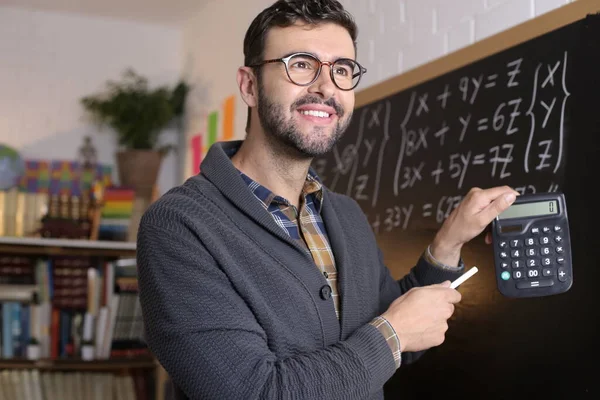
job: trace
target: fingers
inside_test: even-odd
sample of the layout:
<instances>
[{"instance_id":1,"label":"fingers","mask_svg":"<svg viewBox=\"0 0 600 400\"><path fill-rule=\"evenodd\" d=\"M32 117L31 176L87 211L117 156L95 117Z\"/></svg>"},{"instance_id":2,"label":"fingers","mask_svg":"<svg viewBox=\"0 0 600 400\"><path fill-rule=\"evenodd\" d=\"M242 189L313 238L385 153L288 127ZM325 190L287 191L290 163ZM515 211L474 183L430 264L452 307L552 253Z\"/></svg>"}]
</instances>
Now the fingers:
<instances>
[{"instance_id":1,"label":"fingers","mask_svg":"<svg viewBox=\"0 0 600 400\"><path fill-rule=\"evenodd\" d=\"M492 244L492 236L491 232L487 232L485 236L485 243L489 245Z\"/></svg>"},{"instance_id":2,"label":"fingers","mask_svg":"<svg viewBox=\"0 0 600 400\"><path fill-rule=\"evenodd\" d=\"M482 223L486 225L490 223L497 216L505 210L515 201L516 197L515 193L511 190L502 194L498 196L486 207L480 211L480 216Z\"/></svg>"},{"instance_id":3,"label":"fingers","mask_svg":"<svg viewBox=\"0 0 600 400\"><path fill-rule=\"evenodd\" d=\"M461 293L455 289L452 289L448 291L447 300L449 303L454 304L458 303L461 301L462 297Z\"/></svg>"},{"instance_id":4,"label":"fingers","mask_svg":"<svg viewBox=\"0 0 600 400\"><path fill-rule=\"evenodd\" d=\"M491 202L495 200L499 197L505 194L512 193L516 196L520 194L510 187L505 185L506 186L498 186L483 190L478 188L473 188L471 191L473 197L477 197L481 201L487 203Z\"/></svg>"}]
</instances>

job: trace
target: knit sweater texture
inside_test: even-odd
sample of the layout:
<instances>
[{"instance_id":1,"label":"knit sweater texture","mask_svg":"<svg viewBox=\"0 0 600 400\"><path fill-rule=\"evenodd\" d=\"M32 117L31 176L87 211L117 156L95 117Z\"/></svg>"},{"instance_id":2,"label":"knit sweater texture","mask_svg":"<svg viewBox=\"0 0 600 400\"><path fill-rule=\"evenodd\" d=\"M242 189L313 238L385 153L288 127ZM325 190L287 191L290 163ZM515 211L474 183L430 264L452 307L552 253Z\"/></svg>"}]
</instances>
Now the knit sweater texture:
<instances>
[{"instance_id":1,"label":"knit sweater texture","mask_svg":"<svg viewBox=\"0 0 600 400\"><path fill-rule=\"evenodd\" d=\"M403 279L395 281L383 262L383 257L364 213L352 198L324 189L322 215L338 267L341 315L338 321L332 300L327 296L326 279L316 267L310 255L284 232L250 191L226 153L241 143L237 141L213 144L201 166L201 173L169 191L151 205L143 215L138 231L137 254L140 299L148 345L170 376L179 399L249 400L254 399L317 399L322 400L383 399L383 384L396 372L392 354L383 336L369 321L386 311L391 302L411 288L455 279L459 274L432 266L422 257ZM413 361L422 353L402 353L403 366Z\"/></svg>"}]
</instances>

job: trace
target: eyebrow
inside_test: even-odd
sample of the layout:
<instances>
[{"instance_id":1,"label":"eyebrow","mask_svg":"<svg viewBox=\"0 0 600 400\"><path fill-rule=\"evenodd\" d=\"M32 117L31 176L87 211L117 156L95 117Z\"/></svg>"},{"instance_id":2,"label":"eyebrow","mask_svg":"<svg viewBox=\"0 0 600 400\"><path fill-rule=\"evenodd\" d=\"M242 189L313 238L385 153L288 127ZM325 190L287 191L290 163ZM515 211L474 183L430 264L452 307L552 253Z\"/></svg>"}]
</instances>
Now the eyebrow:
<instances>
[{"instance_id":1,"label":"eyebrow","mask_svg":"<svg viewBox=\"0 0 600 400\"><path fill-rule=\"evenodd\" d=\"M302 53L311 55L319 59L319 60L323 60L323 58L318 55L314 53L309 51L300 50L298 51L292 51L278 58L284 58L293 55L293 54ZM353 58L349 57L338 57L331 60L333 62L344 59L348 59L350 60L357 61Z\"/></svg>"}]
</instances>

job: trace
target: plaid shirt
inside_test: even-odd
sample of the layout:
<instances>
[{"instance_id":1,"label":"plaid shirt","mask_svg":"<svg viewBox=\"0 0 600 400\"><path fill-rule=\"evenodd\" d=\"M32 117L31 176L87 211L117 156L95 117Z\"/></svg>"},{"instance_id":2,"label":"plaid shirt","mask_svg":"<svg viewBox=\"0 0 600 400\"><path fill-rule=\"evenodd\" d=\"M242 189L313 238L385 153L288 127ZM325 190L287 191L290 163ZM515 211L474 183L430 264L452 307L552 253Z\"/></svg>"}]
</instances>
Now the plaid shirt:
<instances>
[{"instance_id":1,"label":"plaid shirt","mask_svg":"<svg viewBox=\"0 0 600 400\"><path fill-rule=\"evenodd\" d=\"M308 174L302 191L299 210L287 200L275 194L240 171L241 176L254 195L271 215L275 221L288 235L305 249L307 253L311 255L317 268L321 271L331 288L331 297L334 304L336 315L339 320L339 293L337 287L337 272L334 256L328 240L326 229L320 213L323 193L322 186L316 176ZM369 322L381 332L392 352L397 368L401 363L400 344L394 329L385 318L379 316Z\"/></svg>"}]
</instances>

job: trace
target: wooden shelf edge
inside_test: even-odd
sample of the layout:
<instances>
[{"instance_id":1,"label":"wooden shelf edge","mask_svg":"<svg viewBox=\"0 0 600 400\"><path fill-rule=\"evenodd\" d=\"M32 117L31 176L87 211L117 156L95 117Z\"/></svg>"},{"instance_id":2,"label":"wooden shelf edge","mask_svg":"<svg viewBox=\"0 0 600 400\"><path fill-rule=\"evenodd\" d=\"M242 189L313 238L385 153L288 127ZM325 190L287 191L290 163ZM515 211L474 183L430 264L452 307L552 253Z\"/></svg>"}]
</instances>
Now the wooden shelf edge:
<instances>
[{"instance_id":1,"label":"wooden shelf edge","mask_svg":"<svg viewBox=\"0 0 600 400\"><path fill-rule=\"evenodd\" d=\"M56 255L100 256L113 257L131 257L135 256L136 250L136 242L98 241L79 239L64 239L44 238L22 237L8 237L4 236L0 238L0 254L33 254Z\"/></svg>"},{"instance_id":2,"label":"wooden shelf edge","mask_svg":"<svg viewBox=\"0 0 600 400\"><path fill-rule=\"evenodd\" d=\"M0 369L26 369L57 370L104 371L110 371L126 369L153 369L157 367L158 363L152 358L140 358L138 359L114 359L102 360L84 361L80 359L75 359L71 360L63 359L52 360L46 359L39 360L13 359L0 359Z\"/></svg>"},{"instance_id":3,"label":"wooden shelf edge","mask_svg":"<svg viewBox=\"0 0 600 400\"><path fill-rule=\"evenodd\" d=\"M132 242L114 241L102 240L70 239L47 238L27 237L20 237L0 236L0 244L27 246L56 247L78 248L91 249L116 250L129 250L134 251L136 248L136 243Z\"/></svg>"}]
</instances>

